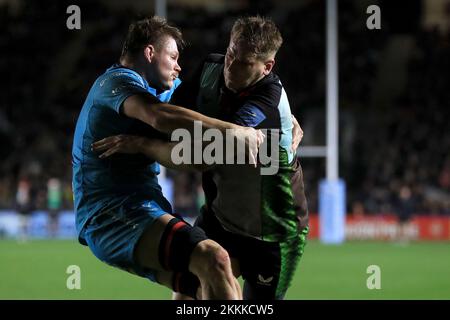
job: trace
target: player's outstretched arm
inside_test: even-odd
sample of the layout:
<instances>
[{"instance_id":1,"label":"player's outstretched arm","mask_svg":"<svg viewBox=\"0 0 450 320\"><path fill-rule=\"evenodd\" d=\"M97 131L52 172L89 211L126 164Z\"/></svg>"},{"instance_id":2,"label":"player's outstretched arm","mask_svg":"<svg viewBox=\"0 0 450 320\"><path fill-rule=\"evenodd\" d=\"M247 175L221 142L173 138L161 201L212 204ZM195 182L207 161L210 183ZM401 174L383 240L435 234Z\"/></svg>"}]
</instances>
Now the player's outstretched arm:
<instances>
[{"instance_id":1,"label":"player's outstretched arm","mask_svg":"<svg viewBox=\"0 0 450 320\"><path fill-rule=\"evenodd\" d=\"M175 130L181 128L186 129L193 133L194 131L194 121L201 121L204 129L216 128L224 133L228 129L242 129L242 127L232 123L223 121L205 116L197 112L181 107L161 102L150 94L139 94L128 97L123 103L123 112L126 116L140 120L150 125L157 130L169 134Z\"/></svg>"},{"instance_id":2,"label":"player's outstretched arm","mask_svg":"<svg viewBox=\"0 0 450 320\"><path fill-rule=\"evenodd\" d=\"M258 149L264 140L264 136L261 131L250 127L245 127L205 116L197 112L181 107L160 102L160 101L150 94L141 94L128 97L123 103L122 110L126 116L140 120L148 124L157 130L169 134L178 129L182 128L194 133L194 125L195 121L201 121L203 130L212 129L219 129L225 138L227 130L239 140L244 141L246 153L248 152L251 163L256 164Z\"/></svg>"},{"instance_id":3,"label":"player's outstretched arm","mask_svg":"<svg viewBox=\"0 0 450 320\"><path fill-rule=\"evenodd\" d=\"M100 153L99 158L106 158L116 153L124 153L133 154L140 153L154 160L167 168L171 168L179 170L194 171L204 171L212 168L214 165L198 164L176 164L171 160L172 148L177 144L173 142L164 141L160 139L155 139L131 135L118 135L105 138L92 144L92 151Z\"/></svg>"}]
</instances>

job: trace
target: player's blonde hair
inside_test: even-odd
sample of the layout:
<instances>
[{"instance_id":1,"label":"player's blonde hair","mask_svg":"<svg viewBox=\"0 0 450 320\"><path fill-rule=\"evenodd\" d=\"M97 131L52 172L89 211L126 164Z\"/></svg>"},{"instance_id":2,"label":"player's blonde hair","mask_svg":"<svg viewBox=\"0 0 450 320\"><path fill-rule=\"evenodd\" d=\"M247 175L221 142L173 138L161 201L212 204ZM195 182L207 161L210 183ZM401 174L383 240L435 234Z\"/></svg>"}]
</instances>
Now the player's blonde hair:
<instances>
[{"instance_id":1,"label":"player's blonde hair","mask_svg":"<svg viewBox=\"0 0 450 320\"><path fill-rule=\"evenodd\" d=\"M272 55L275 55L281 46L283 42L281 34L278 28L271 19L259 16L252 16L250 17L243 17L238 19L233 25L231 33L231 40L235 43L244 43L249 47L258 58L265 59Z\"/></svg>"}]
</instances>

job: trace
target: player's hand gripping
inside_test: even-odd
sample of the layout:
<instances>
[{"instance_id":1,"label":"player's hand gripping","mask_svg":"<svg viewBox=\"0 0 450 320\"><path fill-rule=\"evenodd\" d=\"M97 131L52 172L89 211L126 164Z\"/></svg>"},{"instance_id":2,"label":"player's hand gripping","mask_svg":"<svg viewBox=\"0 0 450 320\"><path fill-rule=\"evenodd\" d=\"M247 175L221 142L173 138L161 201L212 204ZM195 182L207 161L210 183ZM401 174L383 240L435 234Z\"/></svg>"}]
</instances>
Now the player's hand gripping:
<instances>
[{"instance_id":1,"label":"player's hand gripping","mask_svg":"<svg viewBox=\"0 0 450 320\"><path fill-rule=\"evenodd\" d=\"M233 135L238 139L238 144L244 142L245 146L245 153L249 155L249 159L250 163L256 166L257 162L257 157L259 148L264 141L265 137L261 130L257 130L251 127L240 127L236 129L232 129ZM227 155L228 158L231 155Z\"/></svg>"},{"instance_id":2,"label":"player's hand gripping","mask_svg":"<svg viewBox=\"0 0 450 320\"><path fill-rule=\"evenodd\" d=\"M145 142L146 142L146 138L138 136L128 135L117 135L115 136L111 136L95 142L91 145L91 149L95 152L105 151L98 157L103 158L109 157L115 153L127 153L131 154L140 153Z\"/></svg>"},{"instance_id":3,"label":"player's hand gripping","mask_svg":"<svg viewBox=\"0 0 450 320\"><path fill-rule=\"evenodd\" d=\"M148 138L137 136L120 134L122 135L111 136L95 142L91 145L91 149L95 152L100 152L105 151L98 157L103 159L117 153L127 153L131 154L136 153L144 153L145 145L151 142ZM232 129L232 134L240 143L244 142L246 154L248 152L250 163L256 166L256 161L259 148L265 137L263 133L259 130L255 130L254 128L246 127L240 127L236 129Z\"/></svg>"}]
</instances>

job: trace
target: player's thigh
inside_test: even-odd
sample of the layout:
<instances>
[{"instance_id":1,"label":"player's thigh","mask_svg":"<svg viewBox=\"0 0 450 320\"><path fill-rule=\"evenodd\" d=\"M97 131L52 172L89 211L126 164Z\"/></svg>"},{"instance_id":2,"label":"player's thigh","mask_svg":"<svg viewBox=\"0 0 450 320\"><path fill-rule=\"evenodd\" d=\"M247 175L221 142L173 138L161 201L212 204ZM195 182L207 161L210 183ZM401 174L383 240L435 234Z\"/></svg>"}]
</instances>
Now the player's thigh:
<instances>
[{"instance_id":1,"label":"player's thigh","mask_svg":"<svg viewBox=\"0 0 450 320\"><path fill-rule=\"evenodd\" d=\"M143 267L148 268L159 271L163 271L165 270L161 264L159 257L159 248L161 244L161 239L164 232L168 224L175 217L170 214L164 214L158 218L144 230L139 240L136 245L134 255L136 261L139 265Z\"/></svg>"},{"instance_id":2,"label":"player's thigh","mask_svg":"<svg viewBox=\"0 0 450 320\"><path fill-rule=\"evenodd\" d=\"M178 217L175 217L170 214L165 214L160 216L144 230L136 246L134 257L137 264L143 268L150 269L157 271L167 271L186 272L200 264L202 266L201 260L209 255L211 250L206 252L202 251L199 256L195 254L200 242L205 241L203 246L201 246L201 250L205 250L205 246L210 249L209 243L214 243L213 241L209 241L203 230L198 227L193 227Z\"/></svg>"},{"instance_id":3,"label":"player's thigh","mask_svg":"<svg viewBox=\"0 0 450 320\"><path fill-rule=\"evenodd\" d=\"M96 214L88 222L83 231L83 236L94 255L102 261L110 265L130 272L155 281L154 274L154 266L157 267L157 263L153 263L146 267L136 261L136 250L142 238L149 230L153 230L157 234L159 230L164 228L164 221L170 220L171 216L166 212L154 201L145 201L141 202L125 203L117 207L106 209ZM152 252L157 251L157 243L147 243L146 247L147 251L147 256L149 255L157 261L157 254Z\"/></svg>"}]
</instances>

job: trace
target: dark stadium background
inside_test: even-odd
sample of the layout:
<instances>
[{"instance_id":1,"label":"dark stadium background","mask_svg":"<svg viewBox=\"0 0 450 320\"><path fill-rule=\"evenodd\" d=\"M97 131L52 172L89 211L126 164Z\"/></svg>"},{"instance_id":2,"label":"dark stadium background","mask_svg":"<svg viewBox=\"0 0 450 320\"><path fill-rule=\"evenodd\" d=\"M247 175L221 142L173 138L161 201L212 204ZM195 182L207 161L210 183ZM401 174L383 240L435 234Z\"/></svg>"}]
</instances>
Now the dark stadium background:
<instances>
[{"instance_id":1,"label":"dark stadium background","mask_svg":"<svg viewBox=\"0 0 450 320\"><path fill-rule=\"evenodd\" d=\"M450 137L448 126L450 117L450 0L372 1L339 0L339 175L347 185L346 211L353 224L352 233L347 235L350 242L338 248L325 246L316 241L317 229L312 231L309 262L314 260L314 250L324 255L316 258L319 265L334 255L327 250L344 250L345 246L350 246L346 254L357 263L359 253L378 252L381 261L398 258L398 271L408 267L408 257L400 258L397 249L418 259L421 254L435 253L434 268L419 270L422 275L434 273L436 286L419 293L422 281L416 282L416 296L406 287L397 286L399 291L387 292L384 298L450 298L449 260L450 222ZM50 212L53 216L73 210L71 187L71 147L75 122L89 88L96 77L118 59L125 34L130 20L155 14L153 1L37 1L1 0L0 5L0 160L0 213L14 211L29 216L38 211ZM168 0L167 19L182 30L188 45L181 55L182 78L189 76L207 53L225 51L229 32L234 20L241 15L259 14L272 17L282 32L284 43L277 57L275 72L279 74L290 100L292 111L304 129L304 137L299 150L300 157L304 146L325 145L326 63L325 0L241 1ZM20 271L21 260L15 255L23 249L23 261L40 250L61 250L66 245L78 252L75 256L82 259L91 254L72 240L34 240L29 234L16 240L0 229L0 262L1 278ZM167 175L174 187L174 210L192 219L198 213L202 200L200 175L168 171ZM306 189L312 220L318 211L318 184L325 176L325 158L302 157ZM72 298L46 286L46 282L20 286L14 291L8 291L6 281L0 281L0 298ZM343 287L336 281L335 291L323 292L302 290L301 265L299 273L298 295L293 293L289 298L378 298L364 288L339 295ZM397 215L412 215L415 228L409 243L393 248L398 239L387 229L397 226ZM366 9L371 3L381 7L382 30L368 30ZM74 3L81 8L81 30L68 30L66 8ZM97 297L116 298L106 290L73 297ZM162 297L141 292L134 296L132 285L121 297ZM126 277L111 270L108 280ZM308 252L304 256L305 274L308 270ZM99 271L106 267L89 260ZM78 261L67 262L61 257L61 267ZM360 281L365 281L365 269L361 269ZM358 239L369 239L373 242L353 242ZM59 281L65 283L64 268ZM311 279L311 287L318 283Z\"/></svg>"}]
</instances>

